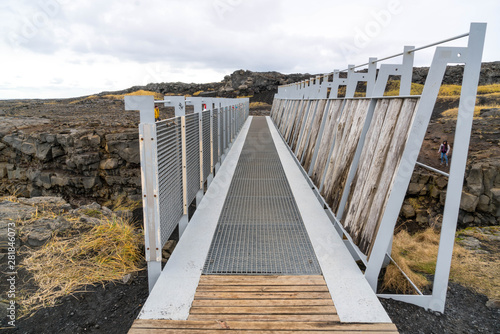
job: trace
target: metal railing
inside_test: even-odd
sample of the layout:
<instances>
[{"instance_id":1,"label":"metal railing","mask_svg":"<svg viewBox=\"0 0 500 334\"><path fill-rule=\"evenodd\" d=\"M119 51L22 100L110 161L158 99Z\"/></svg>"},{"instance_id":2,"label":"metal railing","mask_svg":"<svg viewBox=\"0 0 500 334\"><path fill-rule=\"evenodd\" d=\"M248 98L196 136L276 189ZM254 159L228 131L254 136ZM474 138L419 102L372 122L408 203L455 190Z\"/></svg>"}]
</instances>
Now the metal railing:
<instances>
[{"instance_id":1,"label":"metal railing","mask_svg":"<svg viewBox=\"0 0 500 334\"><path fill-rule=\"evenodd\" d=\"M218 171L232 143L248 116L249 110L249 98L235 99L170 96L160 101L154 101L153 96L125 96L125 110L140 110L140 120L139 129L141 160L141 173L144 217L145 255L148 266L149 289L152 289L161 272L162 249L176 228L178 228L180 238L188 223L188 208L193 203L198 204ZM162 104L167 107L175 107L175 117L155 122L154 104ZM186 105L193 106L194 113L186 114Z\"/></svg>"},{"instance_id":2,"label":"metal railing","mask_svg":"<svg viewBox=\"0 0 500 334\"><path fill-rule=\"evenodd\" d=\"M271 116L296 159L326 210L339 234L346 240L346 245L355 259L363 261L366 267L365 277L376 292L380 272L383 265L392 259L390 255L394 229L416 164L449 177L442 222L439 249L431 295L424 295L416 288L418 295L381 294L381 297L400 300L440 312L444 311L451 260L469 144L486 27L486 23L472 23L468 33L417 48L407 45L402 53L380 59L370 58L368 62L359 66L350 65L342 79L338 70L300 82L279 87L273 105ZM447 64L465 63L454 143L454 154L448 174L417 162L417 158L421 148ZM437 46L421 96L410 95L414 56L416 51L435 46L468 36L467 47ZM400 76L400 94L394 97L383 96L390 76ZM365 97L355 97L356 88L361 81L366 85ZM401 64L382 64L377 68L378 62L402 56ZM345 85L345 97L339 98L338 90ZM353 70L368 65L367 71L362 73ZM382 111L384 104L390 107Z\"/></svg>"}]
</instances>

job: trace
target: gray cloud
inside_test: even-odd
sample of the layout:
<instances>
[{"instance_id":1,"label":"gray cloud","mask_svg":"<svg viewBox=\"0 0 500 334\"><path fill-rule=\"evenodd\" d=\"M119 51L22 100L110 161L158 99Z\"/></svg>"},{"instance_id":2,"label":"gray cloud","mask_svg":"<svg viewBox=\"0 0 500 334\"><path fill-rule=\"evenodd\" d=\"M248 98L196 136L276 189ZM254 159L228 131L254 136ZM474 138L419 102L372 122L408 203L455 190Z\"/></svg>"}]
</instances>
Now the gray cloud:
<instances>
[{"instance_id":1,"label":"gray cloud","mask_svg":"<svg viewBox=\"0 0 500 334\"><path fill-rule=\"evenodd\" d=\"M159 64L174 77L179 73L189 73L189 77L196 78L197 73L212 71L214 81L221 80L223 74L240 68L258 71L274 70L284 72L329 72L336 68L345 69L349 63L365 63L370 56L381 57L401 51L405 44L420 45L467 31L470 21L489 21L488 36L484 60L497 60L499 52L497 40L500 34L500 24L496 18L500 5L496 0L483 1L480 7L466 0L456 1L448 0L440 2L424 0L417 3L401 0L358 1L352 4L342 1L256 0L139 0L133 1L5 0L0 5L0 26L5 33L2 37L2 49L33 55L33 61L38 61L37 55L44 55L76 69L78 65L104 83L115 82L119 66L123 65L123 72L133 66L137 72L143 65L150 69ZM65 78L71 71L57 74L58 68L54 66L54 78ZM101 70L109 62L115 72ZM430 59L417 60L428 64ZM394 3L399 10L392 10Z\"/></svg>"}]
</instances>

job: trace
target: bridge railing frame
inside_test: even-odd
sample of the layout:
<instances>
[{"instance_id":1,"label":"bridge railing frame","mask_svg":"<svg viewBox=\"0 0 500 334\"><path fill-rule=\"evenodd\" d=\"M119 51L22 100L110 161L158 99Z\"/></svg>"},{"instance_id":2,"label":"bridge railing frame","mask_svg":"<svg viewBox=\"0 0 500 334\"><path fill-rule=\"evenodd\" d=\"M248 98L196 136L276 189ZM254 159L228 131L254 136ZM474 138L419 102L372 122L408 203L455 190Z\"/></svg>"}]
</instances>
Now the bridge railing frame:
<instances>
[{"instance_id":1,"label":"bridge railing frame","mask_svg":"<svg viewBox=\"0 0 500 334\"><path fill-rule=\"evenodd\" d=\"M125 110L139 110L140 114L139 134L141 163L141 175L144 219L145 255L148 267L148 275L149 291L151 291L161 273L162 263L162 249L176 227L178 227L179 239L188 225L188 211L191 203L199 204L224 160L227 153L249 114L249 98L234 99L174 96L165 96L164 100L155 101L153 96L125 96ZM154 113L155 103L175 108L175 117L155 122ZM194 114L186 114L186 105L193 106ZM197 147L197 153L188 152L188 147ZM195 195L191 192L195 183L197 190ZM209 170L205 165L209 164ZM205 121L208 116L209 122Z\"/></svg>"},{"instance_id":2,"label":"bridge railing frame","mask_svg":"<svg viewBox=\"0 0 500 334\"><path fill-rule=\"evenodd\" d=\"M390 298L410 303L439 312L444 311L452 255L470 138L486 28L486 23L471 23L470 32L418 48L406 46L402 53L381 59L370 58L368 63L356 66L350 64L347 70L333 72L296 83L279 87L273 105L271 116L284 138L298 138L292 140L292 144L305 142L307 147L311 133L304 133L305 122L297 129L296 115L301 112L299 108L314 114L302 116L302 119L314 118L319 110L311 108L315 100L327 99L312 157L311 167L303 172L338 232L343 238L354 259L362 261L366 265L365 276L376 293L381 268L392 260L391 253L394 230L414 168L418 165L435 171L435 169L417 162L418 157L446 69L447 64L464 64L464 72L454 142L454 152L450 167L450 173L438 172L449 177L441 229L440 240L432 291L432 295L423 295L403 271L403 274L417 291L418 295L394 294L378 294L384 298ZM392 98L383 96L390 75L401 75L399 96L393 98L407 98L416 96L410 95L414 52L436 46L434 55L422 93L414 114L400 162L396 170L390 192L382 218L374 237L369 256L360 250L340 221L344 213L344 209L357 168L367 132L371 122L376 101L383 98ZM349 172L338 210L333 212L321 194L325 179L326 168L319 184L314 184L311 179L312 169L317 158L319 143L325 130L326 114L330 104L339 99L337 93L340 86L346 86L345 96L342 103L341 111L348 99L370 99L365 122ZM468 36L468 43L466 47L446 47L437 45ZM366 81L366 96L362 98L354 98L356 87L359 81ZM403 56L402 64L382 64L377 72L377 63L398 56ZM289 145L294 157L300 149L294 145ZM368 66L366 73L354 72L356 68ZM302 167L304 155L301 159L296 159L297 164ZM342 79L340 72L348 72ZM330 143L332 150L335 143ZM327 162L331 158L331 150Z\"/></svg>"}]
</instances>

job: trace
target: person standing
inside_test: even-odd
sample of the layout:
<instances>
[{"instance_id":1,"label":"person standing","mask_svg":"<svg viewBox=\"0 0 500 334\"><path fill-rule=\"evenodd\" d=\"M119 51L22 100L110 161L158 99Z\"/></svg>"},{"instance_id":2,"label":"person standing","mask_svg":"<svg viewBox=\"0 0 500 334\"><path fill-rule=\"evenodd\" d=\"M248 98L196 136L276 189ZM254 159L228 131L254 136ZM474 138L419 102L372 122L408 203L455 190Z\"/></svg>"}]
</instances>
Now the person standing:
<instances>
[{"instance_id":1,"label":"person standing","mask_svg":"<svg viewBox=\"0 0 500 334\"><path fill-rule=\"evenodd\" d=\"M449 145L446 140L440 145L439 151L440 153L441 165L443 165L443 159L445 162L447 167L448 165L448 156L451 149Z\"/></svg>"},{"instance_id":2,"label":"person standing","mask_svg":"<svg viewBox=\"0 0 500 334\"><path fill-rule=\"evenodd\" d=\"M160 120L160 114L158 105L157 107L156 105L154 110L155 116L155 122L161 121Z\"/></svg>"}]
</instances>

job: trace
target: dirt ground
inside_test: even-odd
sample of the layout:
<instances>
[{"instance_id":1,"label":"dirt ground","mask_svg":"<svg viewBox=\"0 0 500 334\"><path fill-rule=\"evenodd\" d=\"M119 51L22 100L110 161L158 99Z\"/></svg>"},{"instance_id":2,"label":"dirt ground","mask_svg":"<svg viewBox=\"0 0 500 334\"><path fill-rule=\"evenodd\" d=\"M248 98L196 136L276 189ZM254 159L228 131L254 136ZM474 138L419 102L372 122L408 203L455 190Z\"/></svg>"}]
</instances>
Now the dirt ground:
<instances>
[{"instance_id":1,"label":"dirt ground","mask_svg":"<svg viewBox=\"0 0 500 334\"><path fill-rule=\"evenodd\" d=\"M43 308L28 317L21 318L16 321L16 328L12 329L3 320L0 327L3 333L38 334L69 333L102 333L115 334L127 333L147 298L148 294L147 274L145 270L134 274L131 280L125 284L121 282L111 282L104 285L86 286L85 292L79 292L69 296L63 297L55 307ZM29 284L29 282L24 282L20 284Z\"/></svg>"},{"instance_id":2,"label":"dirt ground","mask_svg":"<svg viewBox=\"0 0 500 334\"><path fill-rule=\"evenodd\" d=\"M131 281L126 284L120 282L86 287L86 291L62 298L57 306L40 310L30 317L18 320L16 329L3 329L5 333L39 334L66 333L97 333L118 334L127 333L134 320L137 316L148 295L147 279L146 270L136 273ZM420 333L424 334L435 333L500 333L500 309L485 307L488 297L474 292L457 284L450 283L448 293L445 314L427 311L416 306L392 300L380 299L383 305L401 333Z\"/></svg>"}]
</instances>

